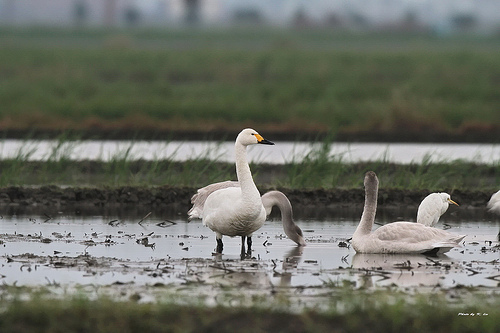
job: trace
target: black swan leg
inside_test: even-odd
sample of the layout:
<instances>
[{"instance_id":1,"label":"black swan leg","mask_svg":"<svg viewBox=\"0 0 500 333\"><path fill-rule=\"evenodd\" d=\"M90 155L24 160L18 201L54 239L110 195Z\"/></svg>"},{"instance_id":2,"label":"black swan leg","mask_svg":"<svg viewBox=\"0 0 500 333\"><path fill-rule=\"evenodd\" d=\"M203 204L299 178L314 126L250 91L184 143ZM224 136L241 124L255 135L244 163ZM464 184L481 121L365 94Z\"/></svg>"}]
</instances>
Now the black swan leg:
<instances>
[{"instance_id":1,"label":"black swan leg","mask_svg":"<svg viewBox=\"0 0 500 333\"><path fill-rule=\"evenodd\" d=\"M250 255L251 255L252 247L252 239L249 235L247 238L247 254Z\"/></svg>"},{"instance_id":2,"label":"black swan leg","mask_svg":"<svg viewBox=\"0 0 500 333\"><path fill-rule=\"evenodd\" d=\"M222 239L216 238L217 244L216 252L218 253L222 253L223 249L223 244Z\"/></svg>"},{"instance_id":3,"label":"black swan leg","mask_svg":"<svg viewBox=\"0 0 500 333\"><path fill-rule=\"evenodd\" d=\"M245 240L246 236L241 236L242 243L241 244L241 253L240 255L241 259L245 259L246 257L245 244Z\"/></svg>"}]
</instances>

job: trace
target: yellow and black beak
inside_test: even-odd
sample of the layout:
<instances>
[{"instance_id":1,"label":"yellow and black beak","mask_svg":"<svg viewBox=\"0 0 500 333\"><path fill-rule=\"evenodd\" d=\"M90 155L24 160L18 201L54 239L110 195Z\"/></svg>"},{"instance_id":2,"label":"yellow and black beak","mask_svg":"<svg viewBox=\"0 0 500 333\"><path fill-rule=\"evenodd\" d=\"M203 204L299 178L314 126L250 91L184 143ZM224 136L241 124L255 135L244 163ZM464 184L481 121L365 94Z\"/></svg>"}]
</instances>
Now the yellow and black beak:
<instances>
[{"instance_id":1,"label":"yellow and black beak","mask_svg":"<svg viewBox=\"0 0 500 333\"><path fill-rule=\"evenodd\" d=\"M459 204L458 204L454 201L450 199L447 199L448 202L457 206L459 206Z\"/></svg>"},{"instance_id":2,"label":"yellow and black beak","mask_svg":"<svg viewBox=\"0 0 500 333\"><path fill-rule=\"evenodd\" d=\"M257 139L258 143L261 144L274 145L274 143L268 140L263 138L260 134L254 134Z\"/></svg>"}]
</instances>

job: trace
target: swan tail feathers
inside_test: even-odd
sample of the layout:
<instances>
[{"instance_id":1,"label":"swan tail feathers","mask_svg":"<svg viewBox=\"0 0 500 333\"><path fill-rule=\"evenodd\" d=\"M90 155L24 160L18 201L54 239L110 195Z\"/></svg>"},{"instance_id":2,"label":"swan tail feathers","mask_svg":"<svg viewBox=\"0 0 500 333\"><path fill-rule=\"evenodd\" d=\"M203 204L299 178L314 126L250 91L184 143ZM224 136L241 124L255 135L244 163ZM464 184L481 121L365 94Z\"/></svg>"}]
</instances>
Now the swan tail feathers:
<instances>
[{"instance_id":1,"label":"swan tail feathers","mask_svg":"<svg viewBox=\"0 0 500 333\"><path fill-rule=\"evenodd\" d=\"M465 235L458 235L453 237L446 240L440 241L433 244L431 249L429 249L423 252L422 253L426 255L435 256L445 253L456 247L459 248L461 247L460 242L467 236Z\"/></svg>"},{"instance_id":2,"label":"swan tail feathers","mask_svg":"<svg viewBox=\"0 0 500 333\"><path fill-rule=\"evenodd\" d=\"M200 219L202 218L202 214L203 210L198 207L192 207L188 212L188 220L190 221L194 219Z\"/></svg>"}]
</instances>

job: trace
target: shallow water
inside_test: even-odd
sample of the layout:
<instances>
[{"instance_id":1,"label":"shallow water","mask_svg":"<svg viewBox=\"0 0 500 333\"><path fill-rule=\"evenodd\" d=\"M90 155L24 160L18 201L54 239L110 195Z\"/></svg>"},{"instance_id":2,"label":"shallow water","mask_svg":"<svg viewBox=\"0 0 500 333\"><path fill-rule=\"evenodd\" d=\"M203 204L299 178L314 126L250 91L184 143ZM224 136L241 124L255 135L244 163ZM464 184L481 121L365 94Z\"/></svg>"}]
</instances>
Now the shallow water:
<instances>
[{"instance_id":1,"label":"shallow water","mask_svg":"<svg viewBox=\"0 0 500 333\"><path fill-rule=\"evenodd\" d=\"M41 160L65 158L73 160L107 160L125 158L129 160L151 160L170 159L176 161L185 161L189 159L207 158L227 162L233 162L234 142L217 142L195 141L180 142L144 141L68 141L61 144L54 140L2 140L0 144L0 159L15 158L21 158L27 160ZM344 162L384 161L404 164L430 161L434 162L456 160L472 161L491 164L500 162L500 145L490 144L476 144L400 143L332 143L330 149L330 155ZM312 150L321 147L319 143L291 142L277 142L272 146L250 147L248 152L249 160L255 163L281 164L300 161Z\"/></svg>"},{"instance_id":2,"label":"shallow water","mask_svg":"<svg viewBox=\"0 0 500 333\"><path fill-rule=\"evenodd\" d=\"M68 285L93 285L130 284L136 287L160 284L180 286L188 282L200 283L200 286L215 285L245 286L264 289L273 287L316 288L328 285L341 285L348 281L358 288L391 286L417 288L431 287L450 288L460 286L483 287L499 290L500 274L500 250L497 236L500 226L499 222L477 221L460 222L446 221L450 232L467 235L461 248L453 249L444 256L429 258L422 255L357 255L346 241L354 231L359 221L341 219L296 221L304 232L308 246L300 248L284 236L280 220L269 221L253 237L253 259L240 260L240 238L224 238L224 255L212 256L216 241L213 232L197 221L173 220L173 223L151 217L139 224L137 220L126 219L118 220L112 217L58 217L49 221L35 220L27 216L14 216L1 219L0 282L6 285L27 286Z\"/></svg>"}]
</instances>

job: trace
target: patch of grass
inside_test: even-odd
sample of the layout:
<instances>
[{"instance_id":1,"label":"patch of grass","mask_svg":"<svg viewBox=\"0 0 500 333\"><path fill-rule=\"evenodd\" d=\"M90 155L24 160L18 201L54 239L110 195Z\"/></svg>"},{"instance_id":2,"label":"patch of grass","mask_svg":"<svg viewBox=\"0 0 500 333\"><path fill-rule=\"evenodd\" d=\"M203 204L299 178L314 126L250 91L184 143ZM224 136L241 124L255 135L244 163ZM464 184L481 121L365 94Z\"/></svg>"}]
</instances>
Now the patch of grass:
<instances>
[{"instance_id":1,"label":"patch of grass","mask_svg":"<svg viewBox=\"0 0 500 333\"><path fill-rule=\"evenodd\" d=\"M380 180L382 188L411 189L424 189L432 191L451 191L455 189L472 190L494 190L500 180L500 160L490 165L480 164L459 160L445 160L431 161L431 155L426 156L421 163L397 164L389 162L387 158L383 156L378 160L372 162L354 163L344 163L341 156L331 156L330 151L330 141L326 140L314 148L301 160L292 160L283 167L286 178L274 180L283 187L296 188L353 188L362 187L363 174L370 169L376 172Z\"/></svg>"},{"instance_id":2,"label":"patch of grass","mask_svg":"<svg viewBox=\"0 0 500 333\"><path fill-rule=\"evenodd\" d=\"M369 170L375 171L379 177L382 188L440 191L466 190L487 191L496 191L500 178L499 166L479 165L474 163L457 161L425 165L412 164L408 165L400 165L389 163L366 163L346 164L338 161L326 162L312 162L282 165L253 165L252 170L256 184L268 188L277 187L295 189L311 189L322 188L326 189L341 188L345 189L362 188L363 174ZM177 162L167 160L147 161L117 161L103 162L85 161L81 162L69 161L54 163L24 161L15 159L0 161L0 186L62 185L83 187L122 186L156 186L163 185L176 186L201 187L214 182L236 179L234 164L217 162L203 159Z\"/></svg>"},{"instance_id":3,"label":"patch of grass","mask_svg":"<svg viewBox=\"0 0 500 333\"><path fill-rule=\"evenodd\" d=\"M334 331L349 332L424 332L495 332L500 315L499 304L487 304L477 301L457 306L448 304L441 293L416 297L413 301L401 294L386 291L370 293L360 293L351 291L342 295L332 296L332 303L323 310L305 309L299 312L272 309L272 298L267 300L267 305L250 303L248 307L227 307L223 306L209 307L201 305L178 305L174 303L154 303L140 304L132 301L119 302L104 298L92 301L82 297L62 300L33 299L29 301L8 301L0 314L0 330L5 333L16 332L71 332L80 331L105 332L118 331L126 333L131 332L210 332L214 331L221 332L330 332ZM340 310L334 304L338 301L347 306Z\"/></svg>"}]
</instances>

